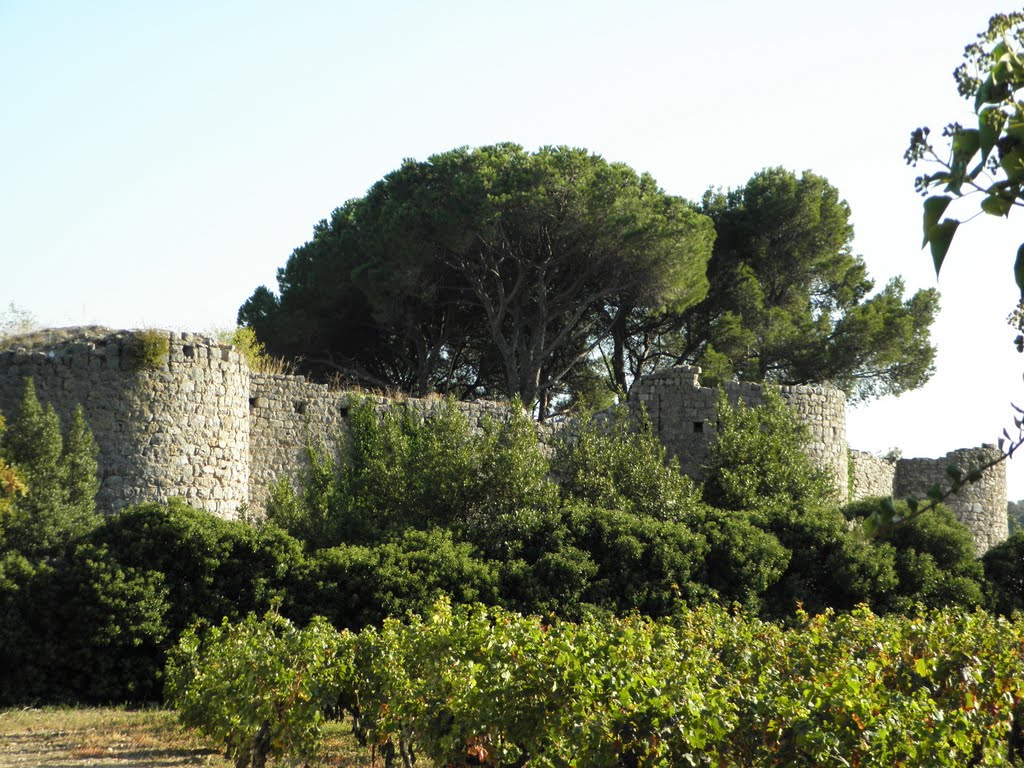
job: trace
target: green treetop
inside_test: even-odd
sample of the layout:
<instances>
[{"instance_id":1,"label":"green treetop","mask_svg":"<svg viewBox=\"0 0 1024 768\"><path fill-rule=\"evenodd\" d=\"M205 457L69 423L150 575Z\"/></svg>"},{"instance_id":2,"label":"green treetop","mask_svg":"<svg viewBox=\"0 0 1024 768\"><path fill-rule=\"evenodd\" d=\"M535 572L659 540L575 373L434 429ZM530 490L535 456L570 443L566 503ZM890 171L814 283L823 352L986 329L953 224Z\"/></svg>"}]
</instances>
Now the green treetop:
<instances>
[{"instance_id":1,"label":"green treetop","mask_svg":"<svg viewBox=\"0 0 1024 768\"><path fill-rule=\"evenodd\" d=\"M59 419L52 406L43 406L38 399L33 381L28 379L19 411L0 443L0 459L14 465L23 477L27 491L15 498L5 526L6 546L28 555L45 554L56 550L88 529L96 522L95 497L99 487L97 477L97 448L80 409L75 412L64 438Z\"/></svg>"},{"instance_id":2,"label":"green treetop","mask_svg":"<svg viewBox=\"0 0 1024 768\"><path fill-rule=\"evenodd\" d=\"M743 187L723 193L708 191L700 209L714 220L718 237L708 267L710 289L706 299L678 315L676 335L667 337L666 350L674 351L677 361L697 363L705 367L707 381L735 378L789 384L832 382L857 399L897 393L920 387L933 373L934 348L928 334L938 309L938 292L928 289L905 299L903 282L897 277L873 295L874 282L869 278L863 259L852 252L853 229L848 205L827 180L808 171L799 176L778 167L757 172Z\"/></svg>"},{"instance_id":3,"label":"green treetop","mask_svg":"<svg viewBox=\"0 0 1024 768\"><path fill-rule=\"evenodd\" d=\"M581 149L549 146L531 154L513 143L471 149L458 149L418 161L408 160L359 199L349 201L316 227L313 240L297 249L278 275L278 295L261 286L239 310L239 323L251 326L273 355L304 356L307 368L333 369L366 384L398 386L420 395L433 390L461 394L517 396L544 413L551 396L588 362L595 348L621 330L623 318L636 308L685 310L707 292L705 268L714 234L710 221L682 200L662 192L653 179Z\"/></svg>"}]
</instances>

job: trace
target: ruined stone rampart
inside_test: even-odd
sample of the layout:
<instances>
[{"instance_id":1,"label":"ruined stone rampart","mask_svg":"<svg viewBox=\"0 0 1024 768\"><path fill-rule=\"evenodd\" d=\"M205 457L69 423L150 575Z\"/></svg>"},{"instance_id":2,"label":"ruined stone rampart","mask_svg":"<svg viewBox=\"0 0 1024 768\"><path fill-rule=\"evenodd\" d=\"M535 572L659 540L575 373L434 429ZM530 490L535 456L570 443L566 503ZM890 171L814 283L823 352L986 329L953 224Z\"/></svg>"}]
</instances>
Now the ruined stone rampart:
<instances>
[{"instance_id":1,"label":"ruined stone rampart","mask_svg":"<svg viewBox=\"0 0 1024 768\"><path fill-rule=\"evenodd\" d=\"M34 380L40 399L53 405L65 422L80 403L99 446L100 488L97 505L108 512L141 501L165 501L176 496L222 517L235 517L248 505L260 510L275 479L300 476L307 465L309 440L330 446L344 432L348 412L359 395L338 391L298 376L252 373L235 349L203 335L149 330L144 336L161 341L162 351L154 361L139 354L140 332L76 328L48 330L9 340L0 349L0 414L15 415L28 377ZM976 464L992 454L992 448L957 451L941 459L906 459L894 463L847 449L843 392L823 386L788 386L778 390L791 410L808 428L810 457L834 479L840 499L846 500L852 481L853 499L876 495L923 495L934 482L944 483L948 463ZM717 430L716 389L700 387L699 369L680 366L656 372L635 383L630 402L634 408L644 405L653 429L687 474L699 479ZM1005 469L1001 464L948 503L960 519L971 527L980 552L1007 536ZM456 406L469 417L471 427L478 428L484 418L508 419L509 405L500 403L460 403ZM735 382L724 387L730 402L762 403L764 386ZM426 414L441 405L440 399L401 399L402 406ZM377 409L395 408L397 402L373 396Z\"/></svg>"},{"instance_id":2,"label":"ruined stone rampart","mask_svg":"<svg viewBox=\"0 0 1024 768\"><path fill-rule=\"evenodd\" d=\"M44 332L22 339L0 354L0 413L15 415L24 392L25 378L33 378L40 401L52 404L66 424L75 406L81 405L99 447L100 489L97 501L100 509L113 510L142 501L165 501L176 496L218 515L233 517L249 497L249 370L236 350L205 337L186 333L148 332L167 341L166 351L151 369L144 366L138 355L139 334L92 328Z\"/></svg>"},{"instance_id":3,"label":"ruined stone rampart","mask_svg":"<svg viewBox=\"0 0 1024 768\"><path fill-rule=\"evenodd\" d=\"M99 447L100 489L96 504L108 512L142 501L165 501L175 497L223 517L234 518L247 506L261 510L275 479L300 477L307 467L310 440L331 450L345 427L348 410L357 398L369 397L380 410L395 406L395 400L339 391L300 376L252 374L240 354L230 346L203 335L148 330L144 336L167 342L155 366L149 368L137 353L142 333L92 328L46 330L17 340L0 353L0 414L16 415L27 378L33 378L40 401L52 404L66 425L74 408L80 403ZM475 429L489 416L504 421L510 413L507 403L456 403ZM442 400L407 398L400 405L425 414L442 405Z\"/></svg>"},{"instance_id":4,"label":"ruined stone rampart","mask_svg":"<svg viewBox=\"0 0 1024 768\"><path fill-rule=\"evenodd\" d=\"M840 390L822 386L783 386L778 388L784 402L807 428L810 439L807 453L818 466L833 478L840 501L878 496L925 497L929 488L936 483L948 488L947 466L952 462L963 468L980 465L999 453L992 447L962 449L937 459L911 459L889 460L866 453L848 450L846 439L845 398ZM678 366L653 373L635 384L630 396L631 406L645 408L653 430L672 455L677 457L684 472L699 480L717 431L717 389L700 387L699 368ZM985 473L981 481L968 486L945 502L959 519L971 529L978 552L983 552L1008 537L1005 465L1000 464ZM729 401L756 405L763 402L764 386L750 383L727 383L723 388Z\"/></svg>"},{"instance_id":5,"label":"ruined stone rampart","mask_svg":"<svg viewBox=\"0 0 1024 768\"><path fill-rule=\"evenodd\" d=\"M279 477L295 477L308 467L308 443L331 450L345 430L349 411L357 399L370 398L376 408L382 410L393 407L409 408L425 417L445 402L437 398L406 398L396 402L380 396L359 395L330 388L326 385L307 381L303 376L252 374L250 394L250 474L249 501L254 510L263 508L272 486ZM503 422L510 414L508 404L489 402L460 402L455 405L468 418L470 429L479 429L487 417Z\"/></svg>"},{"instance_id":6,"label":"ruined stone rampart","mask_svg":"<svg viewBox=\"0 0 1024 768\"><path fill-rule=\"evenodd\" d=\"M894 489L896 465L896 459L877 456L869 452L857 451L850 451L850 459L852 466L852 499L859 499L892 495Z\"/></svg>"}]
</instances>

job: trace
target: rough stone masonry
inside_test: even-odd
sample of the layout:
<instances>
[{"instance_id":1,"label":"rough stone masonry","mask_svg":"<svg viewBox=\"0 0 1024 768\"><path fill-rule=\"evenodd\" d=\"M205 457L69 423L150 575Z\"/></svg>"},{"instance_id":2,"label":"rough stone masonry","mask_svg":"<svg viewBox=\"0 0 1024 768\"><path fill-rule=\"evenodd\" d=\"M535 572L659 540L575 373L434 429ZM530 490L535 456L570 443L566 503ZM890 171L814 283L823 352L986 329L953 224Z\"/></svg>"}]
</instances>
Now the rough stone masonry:
<instances>
[{"instance_id":1,"label":"rough stone masonry","mask_svg":"<svg viewBox=\"0 0 1024 768\"><path fill-rule=\"evenodd\" d=\"M100 487L98 506L107 512L142 501L165 501L176 496L222 517L235 518L247 507L261 509L277 477L299 477L307 466L309 439L331 443L345 427L348 411L359 394L335 390L299 376L252 373L236 349L203 335L165 331L146 331L166 341L166 352L150 365L141 365L136 351L141 332L89 327L45 330L0 342L0 414L15 415L28 376L34 380L40 399L52 404L65 421L80 403L99 447ZM784 401L809 430L811 458L834 479L840 500L877 495L923 495L931 483L943 481L948 463L964 466L991 458L996 448L963 449L938 459L884 459L847 449L843 392L824 386L780 387ZM686 473L698 479L716 432L716 389L700 387L699 369L681 366L656 372L635 383L630 404L646 408L653 430ZM948 503L960 520L970 527L980 553L1007 537L1006 468L1000 464ZM458 403L474 428L488 417L503 419L510 413L507 403ZM724 386L730 401L761 402L763 385L736 382ZM426 415L441 404L437 399L402 398L401 404ZM393 401L374 396L376 408L394 407Z\"/></svg>"}]
</instances>

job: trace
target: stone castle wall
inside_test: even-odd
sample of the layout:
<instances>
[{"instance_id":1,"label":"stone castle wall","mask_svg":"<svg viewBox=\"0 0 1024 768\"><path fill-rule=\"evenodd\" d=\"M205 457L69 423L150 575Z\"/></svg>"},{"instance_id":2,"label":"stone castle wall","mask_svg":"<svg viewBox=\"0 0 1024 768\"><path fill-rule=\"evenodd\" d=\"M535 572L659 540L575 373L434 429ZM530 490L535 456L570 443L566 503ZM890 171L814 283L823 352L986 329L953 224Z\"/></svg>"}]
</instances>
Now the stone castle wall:
<instances>
[{"instance_id":1,"label":"stone castle wall","mask_svg":"<svg viewBox=\"0 0 1024 768\"><path fill-rule=\"evenodd\" d=\"M325 385L307 381L304 376L252 374L250 395L250 470L249 503L255 509L263 508L273 484L281 477L297 478L309 465L309 443L332 450L336 448L336 442L346 429L349 410L357 401L369 397L378 411L393 407L407 407L425 417L445 403L437 398L411 398L395 401L379 396L370 396L338 391ZM456 406L467 418L471 429L480 429L485 418L505 421L510 412L508 404L488 402L457 402Z\"/></svg>"},{"instance_id":2,"label":"stone castle wall","mask_svg":"<svg viewBox=\"0 0 1024 768\"><path fill-rule=\"evenodd\" d=\"M937 459L903 459L892 461L866 453L849 450L846 442L845 397L841 391L823 386L784 386L777 388L788 407L807 427L810 438L808 452L814 463L832 477L841 502L877 496L925 497L928 488L936 482L948 488L947 466L952 462L963 468L984 463L999 453L993 447L962 449ZM635 384L629 400L634 408L644 407L654 432L680 464L685 473L699 480L717 431L717 389L700 387L700 368L677 366L650 374ZM1005 465L1001 463L984 474L980 482L971 484L945 502L959 520L971 529L978 552L983 552L1008 537ZM741 400L750 406L763 403L764 386L750 383L726 383L723 388L731 404Z\"/></svg>"},{"instance_id":3,"label":"stone castle wall","mask_svg":"<svg viewBox=\"0 0 1024 768\"><path fill-rule=\"evenodd\" d=\"M27 377L34 379L40 399L53 405L66 423L77 404L81 404L100 451L99 508L108 512L142 501L165 501L176 496L222 517L235 518L247 505L260 510L276 478L300 476L307 467L309 440L331 447L346 427L348 410L359 395L337 391L299 376L253 374L235 349L203 335L163 331L153 332L167 341L167 352L153 369L140 366L137 351L139 332L78 328L45 331L11 340L0 351L0 412L12 418L17 412ZM907 459L894 463L847 449L843 393L825 386L780 387L783 400L809 429L811 458L834 479L840 498L846 500L852 479L853 499L876 495L924 495L931 484L945 481L946 465L977 463L992 455L993 448L961 450L941 459ZM654 431L687 474L699 479L717 431L717 390L700 386L699 369L682 366L652 373L636 383L629 402L636 409L643 405ZM1005 467L1001 464L948 503L961 520L970 525L980 552L1007 537ZM510 406L500 403L457 403L473 428L479 428L485 418L507 419ZM763 385L735 382L724 387L728 400L755 405L763 402ZM405 399L397 402L425 415L443 403L439 399ZM377 409L396 407L396 401L373 397Z\"/></svg>"},{"instance_id":4,"label":"stone castle wall","mask_svg":"<svg viewBox=\"0 0 1024 768\"><path fill-rule=\"evenodd\" d=\"M897 460L877 456L871 453L860 451L850 451L850 458L852 465L852 499L859 499L893 495Z\"/></svg>"}]
</instances>

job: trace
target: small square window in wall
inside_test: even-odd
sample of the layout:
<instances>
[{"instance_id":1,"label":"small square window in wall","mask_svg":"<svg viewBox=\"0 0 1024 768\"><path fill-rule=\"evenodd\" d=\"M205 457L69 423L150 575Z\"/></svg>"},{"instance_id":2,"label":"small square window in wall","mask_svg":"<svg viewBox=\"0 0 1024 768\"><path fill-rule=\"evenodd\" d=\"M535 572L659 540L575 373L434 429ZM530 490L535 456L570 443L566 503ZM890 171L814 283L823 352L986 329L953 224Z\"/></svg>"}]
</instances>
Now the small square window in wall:
<instances>
[{"instance_id":1,"label":"small square window in wall","mask_svg":"<svg viewBox=\"0 0 1024 768\"><path fill-rule=\"evenodd\" d=\"M294 409L296 413L302 415L306 413L306 403L303 401L294 401Z\"/></svg>"},{"instance_id":2,"label":"small square window in wall","mask_svg":"<svg viewBox=\"0 0 1024 768\"><path fill-rule=\"evenodd\" d=\"M693 424L693 433L704 433L704 421L694 421Z\"/></svg>"}]
</instances>

